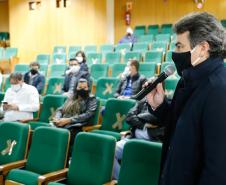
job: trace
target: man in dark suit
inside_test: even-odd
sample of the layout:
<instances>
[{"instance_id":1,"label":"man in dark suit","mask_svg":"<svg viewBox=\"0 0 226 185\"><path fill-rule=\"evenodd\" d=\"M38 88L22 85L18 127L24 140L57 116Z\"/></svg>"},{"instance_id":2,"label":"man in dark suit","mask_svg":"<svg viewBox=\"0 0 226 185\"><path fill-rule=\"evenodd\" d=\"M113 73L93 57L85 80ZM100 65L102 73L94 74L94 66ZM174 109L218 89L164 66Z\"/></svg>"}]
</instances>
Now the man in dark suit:
<instances>
[{"instance_id":1,"label":"man in dark suit","mask_svg":"<svg viewBox=\"0 0 226 185\"><path fill-rule=\"evenodd\" d=\"M45 76L41 74L39 70L40 70L40 64L37 62L32 62L30 65L30 72L29 70L26 74L25 72L24 78L24 82L27 84L34 86L38 91L40 95L44 89L45 85Z\"/></svg>"},{"instance_id":2,"label":"man in dark suit","mask_svg":"<svg viewBox=\"0 0 226 185\"><path fill-rule=\"evenodd\" d=\"M162 167L159 185L226 185L226 147L225 143L226 139L226 70L223 59L226 53L226 43L225 30L215 17L205 12L203 13L195 13L185 16L174 25L174 30L177 35L176 46L176 52L173 52L172 57L177 69L177 71L181 78L177 86L172 102L170 103L165 99L162 84L158 84L156 88L146 96L149 104L149 111L159 118L161 123L167 126L163 147L162 160Z\"/></svg>"}]
</instances>

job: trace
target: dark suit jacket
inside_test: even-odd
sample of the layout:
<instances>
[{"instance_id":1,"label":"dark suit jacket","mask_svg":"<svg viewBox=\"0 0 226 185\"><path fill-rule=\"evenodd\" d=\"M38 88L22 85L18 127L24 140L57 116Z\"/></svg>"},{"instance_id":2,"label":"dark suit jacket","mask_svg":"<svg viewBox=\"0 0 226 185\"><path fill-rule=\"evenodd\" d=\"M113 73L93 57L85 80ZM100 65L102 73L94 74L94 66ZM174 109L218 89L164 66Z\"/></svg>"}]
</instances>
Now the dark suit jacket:
<instances>
[{"instance_id":1,"label":"dark suit jacket","mask_svg":"<svg viewBox=\"0 0 226 185\"><path fill-rule=\"evenodd\" d=\"M37 74L33 79L33 80L32 84L30 84L30 74L29 76L30 72L26 72L28 73L25 73L24 78L24 82L27 84L33 85L32 86L36 87L36 88L38 91L40 95L44 89L45 85L45 79L44 75L43 75L39 73L37 73Z\"/></svg>"},{"instance_id":2,"label":"dark suit jacket","mask_svg":"<svg viewBox=\"0 0 226 185\"><path fill-rule=\"evenodd\" d=\"M163 146L162 167L160 182L161 185L226 185L226 147L225 143L226 139L226 69L223 65L223 59L219 58L209 58L198 66L184 70L182 78L179 82L173 99L171 104L168 104L166 100L161 106L154 111L149 106L149 110L159 118L164 125L167 125L166 134Z\"/></svg>"}]
</instances>

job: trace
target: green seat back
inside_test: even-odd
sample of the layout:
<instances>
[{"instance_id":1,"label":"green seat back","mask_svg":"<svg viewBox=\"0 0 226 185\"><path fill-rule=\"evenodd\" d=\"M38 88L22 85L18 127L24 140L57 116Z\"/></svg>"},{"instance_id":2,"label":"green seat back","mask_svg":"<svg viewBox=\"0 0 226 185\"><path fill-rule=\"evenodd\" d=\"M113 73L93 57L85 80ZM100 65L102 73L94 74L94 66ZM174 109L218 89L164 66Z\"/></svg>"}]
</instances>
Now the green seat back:
<instances>
[{"instance_id":1,"label":"green seat back","mask_svg":"<svg viewBox=\"0 0 226 185\"><path fill-rule=\"evenodd\" d=\"M10 88L11 87L10 80L9 76L5 77L4 78L4 82L3 91L6 92L8 88Z\"/></svg>"},{"instance_id":2,"label":"green seat back","mask_svg":"<svg viewBox=\"0 0 226 185\"><path fill-rule=\"evenodd\" d=\"M124 148L120 172L119 176L118 185L130 185L128 184L137 185L158 185L159 176L160 172L161 150L161 144L148 141L140 140L131 140L126 143Z\"/></svg>"},{"instance_id":3,"label":"green seat back","mask_svg":"<svg viewBox=\"0 0 226 185\"><path fill-rule=\"evenodd\" d=\"M131 60L135 60L140 61L142 60L142 56L140 52L138 52L132 51L134 52L126 52L124 58L124 63L126 63Z\"/></svg>"},{"instance_id":4,"label":"green seat back","mask_svg":"<svg viewBox=\"0 0 226 185\"><path fill-rule=\"evenodd\" d=\"M169 48L169 50L174 51L176 47L175 45L176 43L175 42L171 42Z\"/></svg>"},{"instance_id":5,"label":"green seat back","mask_svg":"<svg viewBox=\"0 0 226 185\"><path fill-rule=\"evenodd\" d=\"M40 174L44 174L59 170L64 168L66 164L67 155L70 137L70 132L66 129L55 128L47 127L38 127L34 132L32 137L32 141L30 149L28 155L27 164L26 162L25 170L31 171Z\"/></svg>"},{"instance_id":6,"label":"green seat back","mask_svg":"<svg viewBox=\"0 0 226 185\"><path fill-rule=\"evenodd\" d=\"M133 46L133 51L138 52L146 52L148 49L148 42L146 41L147 42L142 42L134 43Z\"/></svg>"},{"instance_id":7,"label":"green seat back","mask_svg":"<svg viewBox=\"0 0 226 185\"><path fill-rule=\"evenodd\" d=\"M66 46L54 46L53 53L59 53L57 54L66 53Z\"/></svg>"},{"instance_id":8,"label":"green seat back","mask_svg":"<svg viewBox=\"0 0 226 185\"><path fill-rule=\"evenodd\" d=\"M53 53L53 63L56 64L66 64L67 59L66 54L67 53Z\"/></svg>"},{"instance_id":9,"label":"green seat back","mask_svg":"<svg viewBox=\"0 0 226 185\"><path fill-rule=\"evenodd\" d=\"M165 61L167 62L163 62L161 65L161 72L163 72L166 66L169 65L174 65L175 67L175 64L174 63L170 61Z\"/></svg>"},{"instance_id":10,"label":"green seat back","mask_svg":"<svg viewBox=\"0 0 226 185\"><path fill-rule=\"evenodd\" d=\"M119 79L115 78L100 78L97 82L96 89L96 93L95 95L101 99L105 99L112 98L115 92L119 82Z\"/></svg>"},{"instance_id":11,"label":"green seat back","mask_svg":"<svg viewBox=\"0 0 226 185\"><path fill-rule=\"evenodd\" d=\"M50 120L51 120L54 115L57 108L61 107L64 103L66 99L66 97L61 95L46 95L43 99L43 103L40 114L39 121L48 123L49 121Z\"/></svg>"},{"instance_id":12,"label":"green seat back","mask_svg":"<svg viewBox=\"0 0 226 185\"><path fill-rule=\"evenodd\" d=\"M0 103L1 105L1 101L4 99L5 93L4 92L0 92Z\"/></svg>"},{"instance_id":13,"label":"green seat back","mask_svg":"<svg viewBox=\"0 0 226 185\"><path fill-rule=\"evenodd\" d=\"M121 75L121 72L122 74L126 66L125 62L124 64L113 64L112 67L112 77L117 78Z\"/></svg>"},{"instance_id":14,"label":"green seat back","mask_svg":"<svg viewBox=\"0 0 226 185\"><path fill-rule=\"evenodd\" d=\"M163 51L164 53L167 49L167 44L168 46L167 42L159 42L155 41L157 42L153 42L151 46L151 50Z\"/></svg>"},{"instance_id":15,"label":"green seat back","mask_svg":"<svg viewBox=\"0 0 226 185\"><path fill-rule=\"evenodd\" d=\"M75 58L77 52L80 51L81 51L81 46L70 46L69 48L68 55L68 59Z\"/></svg>"},{"instance_id":16,"label":"green seat back","mask_svg":"<svg viewBox=\"0 0 226 185\"><path fill-rule=\"evenodd\" d=\"M114 51L114 46L111 44L104 44L100 46L100 51L102 54L112 52Z\"/></svg>"},{"instance_id":17,"label":"green seat back","mask_svg":"<svg viewBox=\"0 0 226 185\"><path fill-rule=\"evenodd\" d=\"M95 45L86 45L84 48L84 52L87 54L91 52L93 53L97 52L97 46Z\"/></svg>"},{"instance_id":18,"label":"green seat back","mask_svg":"<svg viewBox=\"0 0 226 185\"><path fill-rule=\"evenodd\" d=\"M0 40L9 40L10 36L9 32L0 32Z\"/></svg>"},{"instance_id":19,"label":"green seat back","mask_svg":"<svg viewBox=\"0 0 226 185\"><path fill-rule=\"evenodd\" d=\"M16 72L24 74L29 71L29 65L27 64L16 64L14 68L14 72Z\"/></svg>"},{"instance_id":20,"label":"green seat back","mask_svg":"<svg viewBox=\"0 0 226 185\"><path fill-rule=\"evenodd\" d=\"M108 64L112 64L111 65L116 63L120 63L121 59L121 55L120 52L108 52L110 53L106 53L105 60L106 58L106 63Z\"/></svg>"},{"instance_id":21,"label":"green seat back","mask_svg":"<svg viewBox=\"0 0 226 185\"><path fill-rule=\"evenodd\" d=\"M171 36L171 42L175 42L176 44L176 34L174 32Z\"/></svg>"},{"instance_id":22,"label":"green seat back","mask_svg":"<svg viewBox=\"0 0 226 185\"><path fill-rule=\"evenodd\" d=\"M27 150L28 149L29 129L30 131L29 125L25 124L22 124L18 122L2 122L0 125L0 165L1 165L12 162L25 159ZM12 150L11 155L9 150L6 149L11 146L12 146Z\"/></svg>"},{"instance_id":23,"label":"green seat back","mask_svg":"<svg viewBox=\"0 0 226 185\"><path fill-rule=\"evenodd\" d=\"M164 34L171 34L173 32L172 28L172 24L163 24L161 27L161 33Z\"/></svg>"},{"instance_id":24,"label":"green seat back","mask_svg":"<svg viewBox=\"0 0 226 185\"><path fill-rule=\"evenodd\" d=\"M179 77L175 78L172 78L171 76L164 81L165 93L168 99L172 99L176 88L177 84L179 80Z\"/></svg>"},{"instance_id":25,"label":"green seat back","mask_svg":"<svg viewBox=\"0 0 226 185\"><path fill-rule=\"evenodd\" d=\"M111 179L113 164L115 149L115 144L116 142L114 138L110 136L102 135L91 133L79 133L76 138L73 150L71 163L69 168L67 184L73 185L77 184L96 185L101 185L106 183L110 181Z\"/></svg>"},{"instance_id":26,"label":"green seat back","mask_svg":"<svg viewBox=\"0 0 226 185\"><path fill-rule=\"evenodd\" d=\"M146 31L146 26L144 25L138 25L140 26L135 26L134 33L135 37L136 36L144 35Z\"/></svg>"},{"instance_id":27,"label":"green seat back","mask_svg":"<svg viewBox=\"0 0 226 185\"><path fill-rule=\"evenodd\" d=\"M102 53L91 53L91 52L87 54L87 64L90 65L94 64L98 64L102 63Z\"/></svg>"},{"instance_id":28,"label":"green seat back","mask_svg":"<svg viewBox=\"0 0 226 185\"><path fill-rule=\"evenodd\" d=\"M48 54L39 54L38 56L37 54L36 61L41 65L45 65L43 64L48 65L50 62L50 55Z\"/></svg>"},{"instance_id":29,"label":"green seat back","mask_svg":"<svg viewBox=\"0 0 226 185\"><path fill-rule=\"evenodd\" d=\"M159 30L159 25L149 25L148 28L148 34L153 34L154 35L158 34Z\"/></svg>"},{"instance_id":30,"label":"green seat back","mask_svg":"<svg viewBox=\"0 0 226 185\"><path fill-rule=\"evenodd\" d=\"M156 41L159 42L169 42L171 37L171 35L169 34L157 34L156 37Z\"/></svg>"},{"instance_id":31,"label":"green seat back","mask_svg":"<svg viewBox=\"0 0 226 185\"><path fill-rule=\"evenodd\" d=\"M145 61L145 63L148 62L156 63L160 63L162 62L163 52L161 51L149 51L145 53L144 63Z\"/></svg>"},{"instance_id":32,"label":"green seat back","mask_svg":"<svg viewBox=\"0 0 226 185\"><path fill-rule=\"evenodd\" d=\"M174 51L167 51L165 59L165 61L172 62L173 61L172 58L172 52Z\"/></svg>"},{"instance_id":33,"label":"green seat back","mask_svg":"<svg viewBox=\"0 0 226 185\"><path fill-rule=\"evenodd\" d=\"M64 82L64 78L62 77L52 77L48 79L48 83L46 91L47 96L49 94L56 95L60 95L62 94L62 90Z\"/></svg>"},{"instance_id":34,"label":"green seat back","mask_svg":"<svg viewBox=\"0 0 226 185\"><path fill-rule=\"evenodd\" d=\"M49 76L52 77L62 77L64 74L67 66L65 65L67 64L52 64L50 67L50 72Z\"/></svg>"},{"instance_id":35,"label":"green seat back","mask_svg":"<svg viewBox=\"0 0 226 185\"><path fill-rule=\"evenodd\" d=\"M119 44L115 46L115 52L120 52L125 51L126 52L130 51L131 48L131 44L127 43L121 43L123 44Z\"/></svg>"},{"instance_id":36,"label":"green seat back","mask_svg":"<svg viewBox=\"0 0 226 185\"><path fill-rule=\"evenodd\" d=\"M154 63L142 63L144 64L140 64L139 73L143 75L147 78L154 76L156 72L156 64Z\"/></svg>"},{"instance_id":37,"label":"green seat back","mask_svg":"<svg viewBox=\"0 0 226 185\"><path fill-rule=\"evenodd\" d=\"M48 64L40 64L40 69L39 70L42 75L47 76L48 68Z\"/></svg>"},{"instance_id":38,"label":"green seat back","mask_svg":"<svg viewBox=\"0 0 226 185\"><path fill-rule=\"evenodd\" d=\"M126 123L125 119L128 112L135 104L135 101L131 100L123 100L111 98L109 100L108 98L106 105L105 112L103 116L102 127L101 125L101 130L113 131L118 132L124 131L129 129L129 125Z\"/></svg>"},{"instance_id":39,"label":"green seat back","mask_svg":"<svg viewBox=\"0 0 226 185\"><path fill-rule=\"evenodd\" d=\"M5 59L9 60L10 59L13 57L16 57L18 52L18 49L16 48L6 48L4 58Z\"/></svg>"},{"instance_id":40,"label":"green seat back","mask_svg":"<svg viewBox=\"0 0 226 185\"><path fill-rule=\"evenodd\" d=\"M106 64L94 64L93 65L92 64L90 68L92 79L93 77L94 81L95 83L99 78L104 77L106 77L108 74L108 65Z\"/></svg>"},{"instance_id":41,"label":"green seat back","mask_svg":"<svg viewBox=\"0 0 226 185\"><path fill-rule=\"evenodd\" d=\"M135 44L140 43L151 43L153 40L154 39L154 35L150 35L152 34L148 35L142 35L138 37L137 43L133 43Z\"/></svg>"},{"instance_id":42,"label":"green seat back","mask_svg":"<svg viewBox=\"0 0 226 185\"><path fill-rule=\"evenodd\" d=\"M4 59L4 48L2 47L0 47L0 60Z\"/></svg>"}]
</instances>

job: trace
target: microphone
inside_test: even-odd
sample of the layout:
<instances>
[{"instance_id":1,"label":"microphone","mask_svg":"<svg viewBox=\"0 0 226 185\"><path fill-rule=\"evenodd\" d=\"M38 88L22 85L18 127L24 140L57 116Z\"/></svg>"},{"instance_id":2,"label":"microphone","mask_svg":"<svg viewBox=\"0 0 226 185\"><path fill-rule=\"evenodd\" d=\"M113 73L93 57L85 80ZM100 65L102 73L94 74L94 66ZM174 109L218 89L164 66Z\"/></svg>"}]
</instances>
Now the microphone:
<instances>
[{"instance_id":1,"label":"microphone","mask_svg":"<svg viewBox=\"0 0 226 185\"><path fill-rule=\"evenodd\" d=\"M171 75L175 72L175 68L174 66L170 64L171 65L167 65L162 73L158 75L158 77L151 83L150 83L139 92L135 95L130 97L132 98L130 99L141 100L150 92L158 85L156 84L163 82L167 77Z\"/></svg>"}]
</instances>

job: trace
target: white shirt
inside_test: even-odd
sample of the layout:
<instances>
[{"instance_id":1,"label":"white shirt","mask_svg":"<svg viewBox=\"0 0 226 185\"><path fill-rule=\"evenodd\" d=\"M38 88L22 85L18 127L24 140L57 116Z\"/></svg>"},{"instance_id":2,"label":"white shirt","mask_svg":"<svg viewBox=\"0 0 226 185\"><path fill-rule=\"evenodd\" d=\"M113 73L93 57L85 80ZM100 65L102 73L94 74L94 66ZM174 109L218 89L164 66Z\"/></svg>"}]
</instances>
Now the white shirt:
<instances>
[{"instance_id":1,"label":"white shirt","mask_svg":"<svg viewBox=\"0 0 226 185\"><path fill-rule=\"evenodd\" d=\"M39 110L39 94L36 88L30 85L23 83L21 88L18 92L13 91L10 87L6 92L4 97L4 101L8 102L8 104L15 104L18 106L19 110L20 111L6 111L4 115L4 121L16 121L24 119L33 119L33 112L35 112Z\"/></svg>"}]
</instances>

